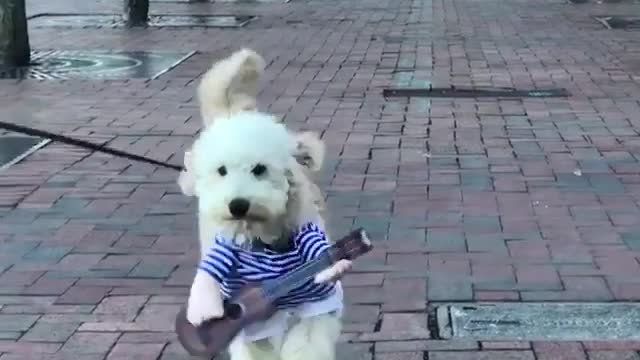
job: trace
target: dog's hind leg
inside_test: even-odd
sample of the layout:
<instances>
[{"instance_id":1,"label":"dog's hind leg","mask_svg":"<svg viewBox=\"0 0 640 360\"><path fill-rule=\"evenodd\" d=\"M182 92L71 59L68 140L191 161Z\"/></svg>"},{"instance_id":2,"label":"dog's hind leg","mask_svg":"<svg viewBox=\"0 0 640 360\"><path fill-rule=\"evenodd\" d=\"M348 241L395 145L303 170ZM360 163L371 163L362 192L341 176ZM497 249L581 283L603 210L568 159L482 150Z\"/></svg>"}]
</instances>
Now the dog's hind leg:
<instances>
[{"instance_id":1,"label":"dog's hind leg","mask_svg":"<svg viewBox=\"0 0 640 360\"><path fill-rule=\"evenodd\" d=\"M281 360L335 360L336 345L341 331L341 323L340 318L336 315L330 314L326 314L303 319L289 330L284 339L280 352L280 356Z\"/></svg>"},{"instance_id":2,"label":"dog's hind leg","mask_svg":"<svg viewBox=\"0 0 640 360\"><path fill-rule=\"evenodd\" d=\"M228 351L230 356L230 360L280 360L279 356L270 340L263 340L255 342L246 342L236 339L230 345Z\"/></svg>"}]
</instances>

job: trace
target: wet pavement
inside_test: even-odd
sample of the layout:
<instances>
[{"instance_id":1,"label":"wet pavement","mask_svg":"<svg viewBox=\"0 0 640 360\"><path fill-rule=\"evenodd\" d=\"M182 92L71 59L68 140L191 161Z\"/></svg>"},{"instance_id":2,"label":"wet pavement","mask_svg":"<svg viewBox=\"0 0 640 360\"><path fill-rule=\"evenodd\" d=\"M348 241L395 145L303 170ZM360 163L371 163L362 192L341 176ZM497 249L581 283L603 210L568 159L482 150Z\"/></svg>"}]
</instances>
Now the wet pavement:
<instances>
[{"instance_id":1,"label":"wet pavement","mask_svg":"<svg viewBox=\"0 0 640 360\"><path fill-rule=\"evenodd\" d=\"M30 17L30 25L34 28L121 28L125 27L126 23L124 16L120 15L100 14L48 14L44 13ZM159 15L155 14L149 16L147 27L154 27L193 28L199 27L212 28L235 28L244 26L255 16L206 15L175 15L167 14Z\"/></svg>"},{"instance_id":2,"label":"wet pavement","mask_svg":"<svg viewBox=\"0 0 640 360\"><path fill-rule=\"evenodd\" d=\"M609 29L595 18L640 13L638 1L572 3L564 0L293 0L287 2L152 3L152 14L257 16L242 28L31 28L32 47L35 52L62 51L194 54L175 67L163 65L157 78L155 69L140 78L38 78L0 80L0 118L178 164L201 124L194 97L197 80L213 61L244 45L263 53L269 66L260 93L261 108L283 116L291 128L321 131L328 145L327 168L319 180L326 192L331 232L337 236L356 226L365 226L377 241L377 250L359 262L345 281L348 304L340 360L472 360L639 359L639 340L544 341L523 339L450 338L443 332L450 304L479 302L607 303L640 300L640 119L640 33L637 28ZM0 360L53 359L186 359L172 332L173 316L184 302L193 273L197 250L193 201L179 194L174 171L53 142L0 173ZM28 1L30 16L46 13L118 13L122 7L111 1ZM385 88L441 89L438 96L384 97ZM551 89L564 89L569 96L528 96ZM483 91L480 97L458 96L451 88ZM513 324L484 319L491 324Z\"/></svg>"}]
</instances>

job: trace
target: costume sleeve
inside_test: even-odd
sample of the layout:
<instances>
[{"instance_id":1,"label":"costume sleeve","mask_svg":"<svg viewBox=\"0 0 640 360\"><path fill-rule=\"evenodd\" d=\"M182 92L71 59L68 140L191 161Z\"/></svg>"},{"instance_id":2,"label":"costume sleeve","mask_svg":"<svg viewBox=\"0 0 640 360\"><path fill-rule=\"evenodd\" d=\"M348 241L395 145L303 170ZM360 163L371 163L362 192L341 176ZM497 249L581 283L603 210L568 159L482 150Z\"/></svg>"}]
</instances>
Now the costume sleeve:
<instances>
[{"instance_id":1,"label":"costume sleeve","mask_svg":"<svg viewBox=\"0 0 640 360\"><path fill-rule=\"evenodd\" d=\"M316 225L311 223L302 227L297 236L297 245L302 256L305 261L308 261L317 257L332 246L331 245L328 240L324 231L323 231Z\"/></svg>"},{"instance_id":2,"label":"costume sleeve","mask_svg":"<svg viewBox=\"0 0 640 360\"><path fill-rule=\"evenodd\" d=\"M206 272L213 277L219 282L224 282L234 270L237 264L237 258L234 250L230 245L225 243L222 239L216 238L210 250L209 250L201 261L198 267L201 270Z\"/></svg>"}]
</instances>

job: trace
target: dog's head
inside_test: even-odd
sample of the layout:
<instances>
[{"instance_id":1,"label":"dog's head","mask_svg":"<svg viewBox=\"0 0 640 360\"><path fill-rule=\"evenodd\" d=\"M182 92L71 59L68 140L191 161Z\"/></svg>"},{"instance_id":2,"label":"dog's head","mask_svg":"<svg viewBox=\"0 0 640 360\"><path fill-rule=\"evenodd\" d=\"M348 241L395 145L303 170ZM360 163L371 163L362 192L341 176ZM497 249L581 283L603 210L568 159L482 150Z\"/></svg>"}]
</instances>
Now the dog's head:
<instances>
[{"instance_id":1,"label":"dog's head","mask_svg":"<svg viewBox=\"0 0 640 360\"><path fill-rule=\"evenodd\" d=\"M291 134L283 124L276 122L271 116L257 112L241 112L229 118L220 118L204 130L185 159L191 182L190 187L185 193L191 193L199 198L199 217L230 225L265 225L279 223L295 226L306 218L313 217L313 195L308 191L309 181L304 170L306 166L316 171L321 165L324 147L320 139L308 133L302 134ZM308 165L302 165L298 162L300 158L305 158Z\"/></svg>"}]
</instances>

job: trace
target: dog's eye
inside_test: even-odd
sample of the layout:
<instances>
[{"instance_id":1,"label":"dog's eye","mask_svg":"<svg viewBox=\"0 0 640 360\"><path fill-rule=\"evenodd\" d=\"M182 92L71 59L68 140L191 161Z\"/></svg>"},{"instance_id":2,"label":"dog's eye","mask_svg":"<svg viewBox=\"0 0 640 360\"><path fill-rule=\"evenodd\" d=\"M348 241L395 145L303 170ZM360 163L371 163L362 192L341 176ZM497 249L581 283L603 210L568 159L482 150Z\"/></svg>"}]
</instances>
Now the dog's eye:
<instances>
[{"instance_id":1,"label":"dog's eye","mask_svg":"<svg viewBox=\"0 0 640 360\"><path fill-rule=\"evenodd\" d=\"M225 176L227 174L227 170L225 166L222 166L218 168L217 171L220 176Z\"/></svg>"},{"instance_id":2,"label":"dog's eye","mask_svg":"<svg viewBox=\"0 0 640 360\"><path fill-rule=\"evenodd\" d=\"M267 170L266 166L265 166L261 164L256 164L252 170L252 172L255 176L259 176L263 175L266 171Z\"/></svg>"}]
</instances>

